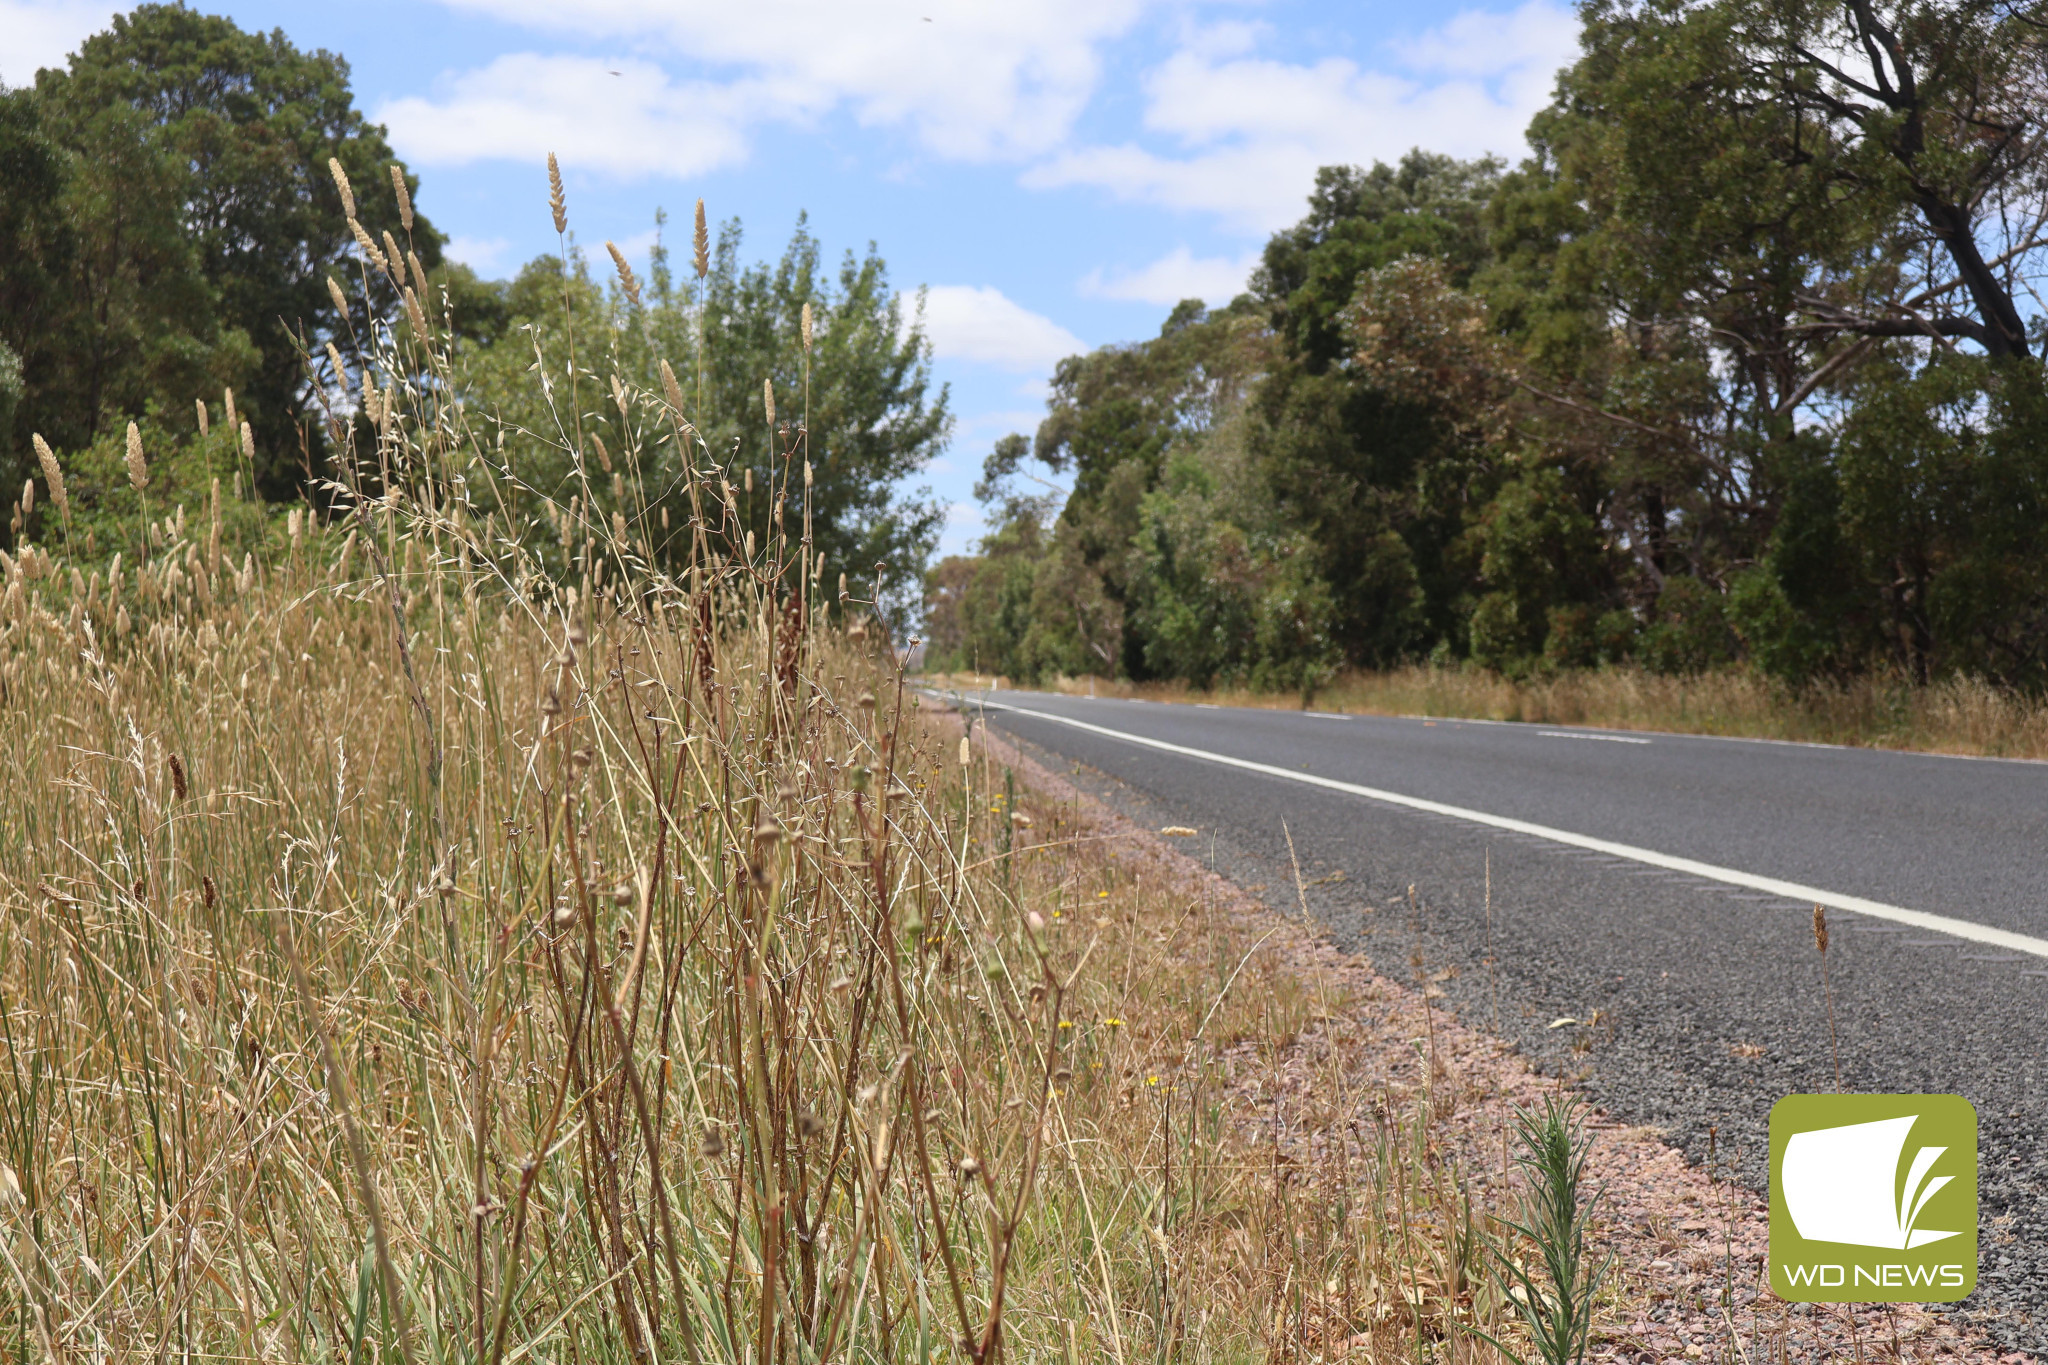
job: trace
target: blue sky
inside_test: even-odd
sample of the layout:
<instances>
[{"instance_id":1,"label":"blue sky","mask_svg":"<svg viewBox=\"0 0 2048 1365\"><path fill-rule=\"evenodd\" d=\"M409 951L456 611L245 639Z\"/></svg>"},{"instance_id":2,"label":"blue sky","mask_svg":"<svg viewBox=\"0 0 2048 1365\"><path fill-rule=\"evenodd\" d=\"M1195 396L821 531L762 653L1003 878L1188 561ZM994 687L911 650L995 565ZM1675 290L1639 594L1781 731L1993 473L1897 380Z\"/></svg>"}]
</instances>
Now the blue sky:
<instances>
[{"instance_id":1,"label":"blue sky","mask_svg":"<svg viewBox=\"0 0 2048 1365\"><path fill-rule=\"evenodd\" d=\"M801 210L830 254L877 243L899 288L925 287L938 376L951 385L958 426L952 447L923 480L954 508L942 549L965 549L981 528L969 491L984 453L1005 431L1035 428L1051 367L1063 354L1152 334L1176 299L1199 295L1219 304L1237 291L1267 234L1299 217L1316 165L1393 159L1414 145L1459 155L1523 154L1522 130L1575 50L1576 19L1559 0L1435 7L1322 0L708 0L357 0L347 5L231 0L198 6L348 57L358 101L422 178L419 207L455 239L452 253L492 276L555 246L545 206L545 153L558 152L567 178L572 232L600 257L609 238L643 262L659 207L684 231L697 196L715 219L742 218L750 256L777 255ZM105 24L115 7L90 0L0 0L0 81L21 85Z\"/></svg>"}]
</instances>

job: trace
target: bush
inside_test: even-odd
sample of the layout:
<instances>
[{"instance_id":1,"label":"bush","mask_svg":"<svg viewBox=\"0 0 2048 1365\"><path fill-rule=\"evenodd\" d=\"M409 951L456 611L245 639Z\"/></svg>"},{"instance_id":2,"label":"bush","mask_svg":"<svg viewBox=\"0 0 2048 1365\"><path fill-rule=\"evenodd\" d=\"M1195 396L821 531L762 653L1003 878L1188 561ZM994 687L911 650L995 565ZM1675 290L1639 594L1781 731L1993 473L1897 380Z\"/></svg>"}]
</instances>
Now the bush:
<instances>
[{"instance_id":1,"label":"bush","mask_svg":"<svg viewBox=\"0 0 2048 1365\"><path fill-rule=\"evenodd\" d=\"M1673 674L1699 673L1733 660L1737 641L1729 628L1723 598L1707 584L1694 577L1674 577L1667 580L1657 602L1657 618L1641 633L1640 658L1651 671Z\"/></svg>"}]
</instances>

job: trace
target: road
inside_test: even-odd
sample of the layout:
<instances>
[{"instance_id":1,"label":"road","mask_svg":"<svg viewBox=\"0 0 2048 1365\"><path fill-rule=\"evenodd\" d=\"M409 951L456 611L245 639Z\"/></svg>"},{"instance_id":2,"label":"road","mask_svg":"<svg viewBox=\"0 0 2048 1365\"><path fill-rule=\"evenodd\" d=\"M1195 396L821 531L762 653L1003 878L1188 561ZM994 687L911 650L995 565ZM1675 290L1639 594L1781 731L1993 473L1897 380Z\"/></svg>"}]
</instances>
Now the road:
<instances>
[{"instance_id":1,"label":"road","mask_svg":"<svg viewBox=\"0 0 2048 1365\"><path fill-rule=\"evenodd\" d=\"M1389 976L1456 971L1441 984L1464 1019L1508 1038L1546 1073L1575 1075L1617 1120L1659 1126L1698 1163L1714 1156L1754 1189L1764 1189L1768 1109L1783 1094L1835 1089L1835 1058L1812 925L1813 899L1826 900L1841 1085L1848 1090L1963 1094L1980 1113L1980 1287L1961 1311L2014 1347L2048 1351L2048 843L2048 764L1671 735L1162 704L1003 691L963 699L992 725L1143 823L1199 828L1203 857L1277 906L1296 900L1285 836L1293 836L1313 912L1339 946L1369 954Z\"/></svg>"}]
</instances>

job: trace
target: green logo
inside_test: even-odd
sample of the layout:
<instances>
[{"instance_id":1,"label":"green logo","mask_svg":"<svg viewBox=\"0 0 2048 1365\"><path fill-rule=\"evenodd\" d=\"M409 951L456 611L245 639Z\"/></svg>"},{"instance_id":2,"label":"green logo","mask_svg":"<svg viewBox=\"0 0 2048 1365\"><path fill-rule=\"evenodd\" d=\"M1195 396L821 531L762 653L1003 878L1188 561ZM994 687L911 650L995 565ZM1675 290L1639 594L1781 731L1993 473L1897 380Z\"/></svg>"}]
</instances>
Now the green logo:
<instances>
[{"instance_id":1,"label":"green logo","mask_svg":"<svg viewBox=\"0 0 2048 1365\"><path fill-rule=\"evenodd\" d=\"M1977 1275L1977 1120L1972 1104L1954 1095L1791 1095L1777 1102L1770 1115L1770 1276L1774 1292L1791 1302L1924 1302L1961 1300L1973 1290Z\"/></svg>"}]
</instances>

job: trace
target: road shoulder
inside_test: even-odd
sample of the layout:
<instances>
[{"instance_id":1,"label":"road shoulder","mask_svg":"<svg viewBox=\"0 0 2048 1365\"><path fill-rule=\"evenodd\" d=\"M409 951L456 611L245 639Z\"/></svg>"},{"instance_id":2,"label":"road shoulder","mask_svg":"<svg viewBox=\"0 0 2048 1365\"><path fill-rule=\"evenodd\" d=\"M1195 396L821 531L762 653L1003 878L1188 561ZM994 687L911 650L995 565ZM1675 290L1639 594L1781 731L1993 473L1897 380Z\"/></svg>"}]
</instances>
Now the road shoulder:
<instances>
[{"instance_id":1,"label":"road shoulder","mask_svg":"<svg viewBox=\"0 0 2048 1365\"><path fill-rule=\"evenodd\" d=\"M1400 967L1339 950L1297 907L1293 887L1244 888L1207 868L1194 853L1200 839L1165 837L1139 797L1107 803L1007 736L976 727L973 737L1038 800L1066 808L1134 878L1172 880L1181 895L1213 904L1265 944L1311 999L1345 1001L1345 1007L1307 1020L1279 1055L1263 1064L1248 1056L1229 1092L1229 1121L1314 1193L1342 1199L1343 1189L1315 1190L1320 1154L1339 1134L1419 1099L1425 1106L1431 1147L1458 1164L1478 1194L1511 1208L1517 1184L1507 1150L1514 1109L1537 1103L1560 1082L1538 1075L1501 1041L1449 1015L1432 981L1396 979ZM2000 1352L1980 1334L1917 1306L1839 1308L1783 1304L1764 1286L1767 1211L1756 1195L1720 1171L1692 1165L1654 1129L1623 1126L1595 1110L1590 1180L1605 1191L1594 1230L1597 1242L1616 1256L1615 1286L1599 1318L1601 1338L1590 1358L1621 1361L1820 1359L2020 1361L2031 1357ZM1331 1329L1318 1342L1330 1359L1352 1338Z\"/></svg>"}]
</instances>

